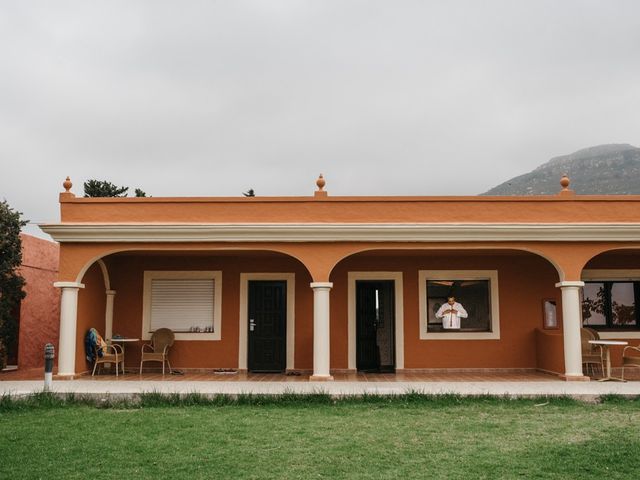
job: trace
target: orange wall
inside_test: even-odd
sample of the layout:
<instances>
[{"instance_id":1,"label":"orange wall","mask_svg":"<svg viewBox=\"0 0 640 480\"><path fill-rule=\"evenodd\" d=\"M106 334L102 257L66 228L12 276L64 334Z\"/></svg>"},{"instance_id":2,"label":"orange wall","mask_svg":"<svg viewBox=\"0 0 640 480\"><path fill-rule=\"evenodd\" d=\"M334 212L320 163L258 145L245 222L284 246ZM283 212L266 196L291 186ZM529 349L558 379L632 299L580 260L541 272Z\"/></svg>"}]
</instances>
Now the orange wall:
<instances>
[{"instance_id":1,"label":"orange wall","mask_svg":"<svg viewBox=\"0 0 640 480\"><path fill-rule=\"evenodd\" d=\"M81 198L63 194L61 198L61 222L147 223L152 222L176 223L245 222L370 222L374 223L395 222L469 222L473 223L492 222L551 222L638 222L640 218L638 206L640 196L562 196L558 195L527 197L304 197L202 198Z\"/></svg>"},{"instance_id":2,"label":"orange wall","mask_svg":"<svg viewBox=\"0 0 640 480\"><path fill-rule=\"evenodd\" d=\"M220 341L176 341L170 352L172 366L178 368L237 368L238 364L240 288L240 273L268 272L295 273L296 278L295 293L296 342L295 363L297 368L312 369L313 322L312 291L309 286L311 279L302 265L294 259L281 256L246 257L205 255L168 257L147 255L143 256L114 256L108 261L112 289L117 291L115 299L113 333L141 339L143 304L143 276L145 270L222 270L222 320ZM127 365L136 364L140 357L140 345L127 348Z\"/></svg>"},{"instance_id":3,"label":"orange wall","mask_svg":"<svg viewBox=\"0 0 640 480\"><path fill-rule=\"evenodd\" d=\"M537 368L549 372L561 374L565 372L564 361L564 348L562 331L558 330L547 330L537 329L536 335Z\"/></svg>"},{"instance_id":4,"label":"orange wall","mask_svg":"<svg viewBox=\"0 0 640 480\"><path fill-rule=\"evenodd\" d=\"M559 291L554 286L558 275L550 264L541 258L525 254L486 256L474 255L433 256L425 255L396 256L354 256L340 263L331 276L334 286L331 292L331 369L347 369L347 271L403 271L404 290L405 368L533 368L537 367L535 331L542 325L542 298L555 298L559 301ZM150 255L116 255L106 259L111 279L111 288L117 291L114 308L114 333L137 338L141 338L143 286L144 270L219 270L223 271L222 290L222 341L177 341L171 351L172 365L177 368L236 368L238 364L239 306L240 272L292 272L296 274L295 369L313 369L313 298L310 275L298 261L284 256L253 256L217 255L166 256ZM499 277L501 339L496 341L419 340L418 327L418 269L497 269ZM87 287L80 293L78 327L78 365L83 365L84 349L81 336L92 325L104 332L104 287L100 269L93 265L83 281ZM127 348L127 365L135 365L139 360L140 345Z\"/></svg>"},{"instance_id":5,"label":"orange wall","mask_svg":"<svg viewBox=\"0 0 640 480\"><path fill-rule=\"evenodd\" d=\"M401 271L403 275L404 299L405 368L541 368L562 373L564 367L562 352L562 330L542 331L542 298L556 298L559 320L562 325L560 290L553 285L559 280L555 269L541 257L523 253L482 254L413 252L400 255L379 252L375 254L362 254L347 258L337 265L330 278L334 285L331 294L331 369L346 369L348 365L347 324L347 272L352 271ZM254 255L208 254L136 254L114 255L105 259L111 278L111 288L117 291L114 308L114 333L137 338L141 338L143 285L144 270L219 270L223 272L222 341L177 341L171 352L172 365L177 368L237 368L238 357L240 272L293 272L296 276L295 369L313 369L313 298L310 275L300 262L288 257L272 254ZM498 270L501 340L419 340L418 270L457 270ZM94 264L82 280L87 287L79 293L78 318L77 371L86 370L83 340L85 331L93 325L103 334L105 300L104 283L100 269ZM640 268L640 260L628 255L609 255L605 258L597 258L589 264L589 268ZM135 365L139 360L140 344L127 348L127 365ZM612 349L612 364L618 366L620 353Z\"/></svg>"},{"instance_id":6,"label":"orange wall","mask_svg":"<svg viewBox=\"0 0 640 480\"><path fill-rule=\"evenodd\" d=\"M23 368L44 367L44 344L53 343L57 351L58 347L59 325L60 291L52 285L57 280L58 274L59 248L57 243L45 240L28 235L20 234L23 255L22 264L17 272L24 277L26 283L25 287L26 297L21 301L20 314L18 359L18 367Z\"/></svg>"},{"instance_id":7,"label":"orange wall","mask_svg":"<svg viewBox=\"0 0 640 480\"><path fill-rule=\"evenodd\" d=\"M89 370L90 366L85 357L84 339L87 331L91 328L96 328L103 337L105 333L105 317L106 299L104 278L100 268L96 263L89 268L82 281L85 286L85 288L79 290L78 297L77 333L76 350L76 372L78 373Z\"/></svg>"},{"instance_id":8,"label":"orange wall","mask_svg":"<svg viewBox=\"0 0 640 480\"><path fill-rule=\"evenodd\" d=\"M331 296L331 364L333 368L347 368L347 271L403 271L404 302L405 368L536 368L536 354L535 329L542 327L542 298L556 298L559 304L559 290L553 285L558 281L555 269L543 259L530 255L500 255L491 257L457 255L453 256L420 256L388 257L356 256L339 263L331 277L334 284ZM420 340L419 335L418 270L448 270L498 270L501 340Z\"/></svg>"}]
</instances>

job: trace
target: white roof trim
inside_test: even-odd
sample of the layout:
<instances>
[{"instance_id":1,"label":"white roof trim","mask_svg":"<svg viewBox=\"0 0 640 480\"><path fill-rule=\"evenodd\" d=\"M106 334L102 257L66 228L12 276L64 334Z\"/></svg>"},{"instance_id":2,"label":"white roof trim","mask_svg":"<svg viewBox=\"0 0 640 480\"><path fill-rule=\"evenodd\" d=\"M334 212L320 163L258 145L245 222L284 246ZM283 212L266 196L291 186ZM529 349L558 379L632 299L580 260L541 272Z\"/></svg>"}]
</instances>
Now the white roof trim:
<instances>
[{"instance_id":1,"label":"white roof trim","mask_svg":"<svg viewBox=\"0 0 640 480\"><path fill-rule=\"evenodd\" d=\"M279 224L267 223L235 224L61 224L40 224L40 228L59 242L256 242L324 242L347 241L390 242L525 241L640 241L640 223L618 223L528 224L482 223L473 224L441 223L346 223L342 224L316 223Z\"/></svg>"}]
</instances>

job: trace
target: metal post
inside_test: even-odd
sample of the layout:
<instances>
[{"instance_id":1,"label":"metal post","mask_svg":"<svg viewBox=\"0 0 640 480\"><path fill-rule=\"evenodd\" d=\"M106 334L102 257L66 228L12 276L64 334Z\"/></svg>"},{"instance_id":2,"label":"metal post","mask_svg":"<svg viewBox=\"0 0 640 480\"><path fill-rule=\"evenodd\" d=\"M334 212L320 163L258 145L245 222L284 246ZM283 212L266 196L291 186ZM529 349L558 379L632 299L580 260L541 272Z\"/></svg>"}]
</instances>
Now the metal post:
<instances>
[{"instance_id":1,"label":"metal post","mask_svg":"<svg viewBox=\"0 0 640 480\"><path fill-rule=\"evenodd\" d=\"M44 348L45 362L44 386L44 390L49 392L52 388L52 376L54 360L55 353L54 352L54 345L50 343L47 343Z\"/></svg>"}]
</instances>

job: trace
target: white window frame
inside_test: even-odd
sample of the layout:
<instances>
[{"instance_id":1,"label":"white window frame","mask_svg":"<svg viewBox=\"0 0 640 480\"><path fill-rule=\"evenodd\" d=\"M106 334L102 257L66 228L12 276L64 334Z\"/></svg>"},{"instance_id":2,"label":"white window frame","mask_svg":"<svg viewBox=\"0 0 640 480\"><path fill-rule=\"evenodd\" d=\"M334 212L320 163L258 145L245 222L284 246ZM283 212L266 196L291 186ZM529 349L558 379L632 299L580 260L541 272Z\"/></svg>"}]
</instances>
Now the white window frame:
<instances>
[{"instance_id":1,"label":"white window frame","mask_svg":"<svg viewBox=\"0 0 640 480\"><path fill-rule=\"evenodd\" d=\"M404 317L403 272L377 271L348 271L348 278L348 370L356 370L356 314L356 281L361 280L393 280L395 288L395 360L395 366L396 370L404 369Z\"/></svg>"},{"instance_id":2,"label":"white window frame","mask_svg":"<svg viewBox=\"0 0 640 480\"><path fill-rule=\"evenodd\" d=\"M498 275L498 270L419 270L418 274L419 286L419 304L420 340L500 340L499 296ZM491 311L491 332L456 332L428 331L427 300L427 280L489 280Z\"/></svg>"},{"instance_id":3,"label":"white window frame","mask_svg":"<svg viewBox=\"0 0 640 480\"><path fill-rule=\"evenodd\" d=\"M586 269L582 271L581 281L640 281L640 269ZM621 339L640 339L640 331L622 331L598 331L600 338L608 340Z\"/></svg>"},{"instance_id":4,"label":"white window frame","mask_svg":"<svg viewBox=\"0 0 640 480\"><path fill-rule=\"evenodd\" d=\"M222 286L222 271L144 271L143 306L143 317L141 338L144 340L149 340L153 332L150 332L151 318L151 303L152 299L151 290L152 279L210 279L214 280L214 305L213 332L175 332L175 340L217 341L221 340L221 322Z\"/></svg>"}]
</instances>

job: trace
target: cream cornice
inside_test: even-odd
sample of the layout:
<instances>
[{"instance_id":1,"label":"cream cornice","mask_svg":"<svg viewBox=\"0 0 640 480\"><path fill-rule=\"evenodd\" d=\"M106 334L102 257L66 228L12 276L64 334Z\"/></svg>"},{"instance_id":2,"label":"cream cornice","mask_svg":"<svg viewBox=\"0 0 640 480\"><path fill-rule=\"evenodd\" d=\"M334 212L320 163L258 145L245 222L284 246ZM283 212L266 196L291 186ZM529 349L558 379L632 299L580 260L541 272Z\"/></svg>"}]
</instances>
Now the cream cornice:
<instances>
[{"instance_id":1,"label":"cream cornice","mask_svg":"<svg viewBox=\"0 0 640 480\"><path fill-rule=\"evenodd\" d=\"M575 223L571 224L531 223L473 223L469 224L449 223L319 223L175 224L83 224L62 223L38 225L58 242L204 242L208 241L231 242L312 242L355 241L383 242L512 241L640 241L640 223Z\"/></svg>"}]
</instances>

